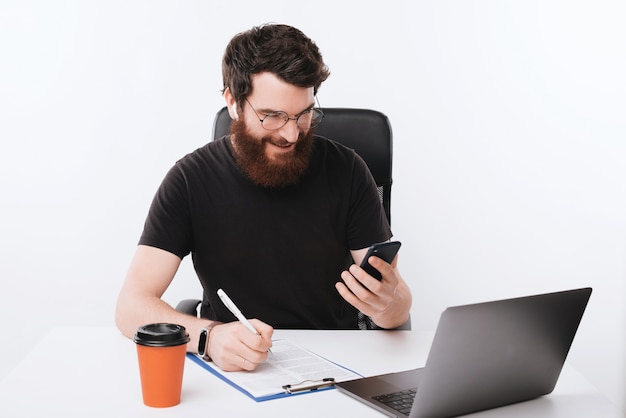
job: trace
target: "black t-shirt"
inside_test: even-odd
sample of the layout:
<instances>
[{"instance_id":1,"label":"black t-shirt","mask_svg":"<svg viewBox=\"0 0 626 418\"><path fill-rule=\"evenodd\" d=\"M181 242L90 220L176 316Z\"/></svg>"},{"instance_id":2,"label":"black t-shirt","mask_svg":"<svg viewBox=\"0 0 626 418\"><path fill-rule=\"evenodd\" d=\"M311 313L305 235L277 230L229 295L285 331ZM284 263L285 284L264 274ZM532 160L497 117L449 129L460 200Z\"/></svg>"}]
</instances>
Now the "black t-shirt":
<instances>
[{"instance_id":1,"label":"black t-shirt","mask_svg":"<svg viewBox=\"0 0 626 418\"><path fill-rule=\"evenodd\" d=\"M391 232L380 201L375 183L364 161L352 150L321 137L315 137L309 169L297 185L281 189L264 188L256 185L242 172L234 160L230 141L225 137L207 144L181 159L171 168L154 197L139 244L160 248L183 258L191 252L194 266L204 290L202 316L226 322L235 320L216 295L216 290L223 288L247 317L260 319L276 328L346 329L357 328L357 311L340 296L334 286L351 260L349 249L359 249L390 238Z\"/></svg>"}]
</instances>

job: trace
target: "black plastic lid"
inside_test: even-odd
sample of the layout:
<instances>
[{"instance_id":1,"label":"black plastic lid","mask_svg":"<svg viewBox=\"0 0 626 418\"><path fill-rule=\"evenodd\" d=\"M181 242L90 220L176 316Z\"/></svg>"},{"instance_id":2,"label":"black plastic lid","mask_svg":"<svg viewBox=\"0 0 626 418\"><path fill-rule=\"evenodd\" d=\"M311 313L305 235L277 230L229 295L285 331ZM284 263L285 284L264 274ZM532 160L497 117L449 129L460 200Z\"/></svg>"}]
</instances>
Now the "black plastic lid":
<instances>
[{"instance_id":1,"label":"black plastic lid","mask_svg":"<svg viewBox=\"0 0 626 418\"><path fill-rule=\"evenodd\" d=\"M189 335L184 327L176 324L160 323L155 323L142 326L138 328L134 337L133 341L140 345L158 347L163 347L176 346L186 344L190 340Z\"/></svg>"}]
</instances>

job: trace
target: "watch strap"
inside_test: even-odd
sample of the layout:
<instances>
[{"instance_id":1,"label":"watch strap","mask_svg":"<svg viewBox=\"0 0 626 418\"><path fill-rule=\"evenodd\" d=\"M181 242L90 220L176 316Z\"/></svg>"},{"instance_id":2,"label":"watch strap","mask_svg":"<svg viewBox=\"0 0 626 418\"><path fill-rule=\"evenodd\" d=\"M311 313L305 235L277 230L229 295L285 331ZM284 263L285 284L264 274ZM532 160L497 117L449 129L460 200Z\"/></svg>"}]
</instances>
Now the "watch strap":
<instances>
[{"instance_id":1,"label":"watch strap","mask_svg":"<svg viewBox=\"0 0 626 418\"><path fill-rule=\"evenodd\" d=\"M208 349L210 334L213 328L217 325L223 324L217 321L214 321L202 329L199 337L198 344L198 354L204 359L208 361L210 358L208 355Z\"/></svg>"}]
</instances>

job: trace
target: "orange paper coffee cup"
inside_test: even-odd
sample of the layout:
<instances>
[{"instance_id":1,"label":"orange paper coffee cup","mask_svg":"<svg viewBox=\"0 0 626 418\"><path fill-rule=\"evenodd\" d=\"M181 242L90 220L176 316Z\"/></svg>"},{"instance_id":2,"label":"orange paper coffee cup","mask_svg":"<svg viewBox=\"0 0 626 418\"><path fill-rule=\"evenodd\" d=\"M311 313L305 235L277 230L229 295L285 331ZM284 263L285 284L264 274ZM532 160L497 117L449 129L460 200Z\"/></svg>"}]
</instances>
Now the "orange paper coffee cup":
<instances>
[{"instance_id":1,"label":"orange paper coffee cup","mask_svg":"<svg viewBox=\"0 0 626 418\"><path fill-rule=\"evenodd\" d=\"M180 403L186 350L186 345L189 340L189 336L184 327L174 324L166 324L161 323L145 325L137 329L134 340L136 342L143 400L145 405L153 407L171 407Z\"/></svg>"}]
</instances>

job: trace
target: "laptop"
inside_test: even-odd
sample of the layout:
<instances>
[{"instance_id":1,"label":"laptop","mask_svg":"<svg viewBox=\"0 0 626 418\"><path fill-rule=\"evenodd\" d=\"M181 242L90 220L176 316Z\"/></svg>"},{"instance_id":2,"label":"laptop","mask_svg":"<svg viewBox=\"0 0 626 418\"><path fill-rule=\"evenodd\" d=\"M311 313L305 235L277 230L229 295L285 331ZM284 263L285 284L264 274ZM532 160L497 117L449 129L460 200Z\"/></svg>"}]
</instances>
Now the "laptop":
<instances>
[{"instance_id":1,"label":"laptop","mask_svg":"<svg viewBox=\"0 0 626 418\"><path fill-rule=\"evenodd\" d=\"M592 291L591 287L447 308L441 316L424 368L336 383L339 390L390 416L416 418L441 418L461 415L537 398L553 391Z\"/></svg>"}]
</instances>

